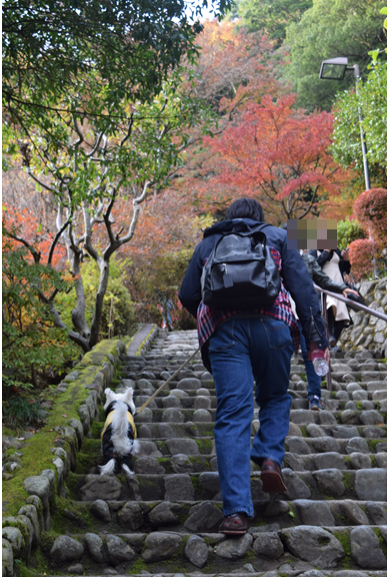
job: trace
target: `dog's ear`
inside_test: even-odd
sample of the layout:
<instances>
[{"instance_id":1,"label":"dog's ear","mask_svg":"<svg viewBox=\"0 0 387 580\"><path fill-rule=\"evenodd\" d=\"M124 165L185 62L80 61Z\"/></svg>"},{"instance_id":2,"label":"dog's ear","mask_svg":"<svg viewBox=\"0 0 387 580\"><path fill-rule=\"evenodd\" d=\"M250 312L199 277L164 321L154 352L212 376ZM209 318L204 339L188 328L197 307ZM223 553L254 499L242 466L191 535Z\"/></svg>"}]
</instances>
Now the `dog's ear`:
<instances>
[{"instance_id":1,"label":"dog's ear","mask_svg":"<svg viewBox=\"0 0 387 580\"><path fill-rule=\"evenodd\" d=\"M124 400L128 405L132 399L133 401L133 388L128 386L124 394Z\"/></svg>"},{"instance_id":2,"label":"dog's ear","mask_svg":"<svg viewBox=\"0 0 387 580\"><path fill-rule=\"evenodd\" d=\"M108 406L114 399L114 395L113 391L109 388L108 387L105 391L106 401L105 406Z\"/></svg>"},{"instance_id":3,"label":"dog's ear","mask_svg":"<svg viewBox=\"0 0 387 580\"><path fill-rule=\"evenodd\" d=\"M136 410L136 408L133 399L133 388L129 386L125 392L125 401L128 405L130 408L133 415L135 414Z\"/></svg>"}]
</instances>

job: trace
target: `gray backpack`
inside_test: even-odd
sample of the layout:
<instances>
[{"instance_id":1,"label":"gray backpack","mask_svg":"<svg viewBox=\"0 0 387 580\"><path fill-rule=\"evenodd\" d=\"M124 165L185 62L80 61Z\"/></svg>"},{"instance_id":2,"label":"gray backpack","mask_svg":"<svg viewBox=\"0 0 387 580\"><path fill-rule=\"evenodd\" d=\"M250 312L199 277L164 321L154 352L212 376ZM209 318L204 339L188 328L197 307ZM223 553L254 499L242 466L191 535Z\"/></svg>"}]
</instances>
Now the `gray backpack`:
<instances>
[{"instance_id":1,"label":"gray backpack","mask_svg":"<svg viewBox=\"0 0 387 580\"><path fill-rule=\"evenodd\" d=\"M281 286L280 275L276 264L266 243L266 236L261 230L263 226L251 227L244 224L246 231L233 231L225 234L218 240L209 257L202 271L201 282L202 299L204 304L223 310L249 310L273 304L278 296Z\"/></svg>"}]
</instances>

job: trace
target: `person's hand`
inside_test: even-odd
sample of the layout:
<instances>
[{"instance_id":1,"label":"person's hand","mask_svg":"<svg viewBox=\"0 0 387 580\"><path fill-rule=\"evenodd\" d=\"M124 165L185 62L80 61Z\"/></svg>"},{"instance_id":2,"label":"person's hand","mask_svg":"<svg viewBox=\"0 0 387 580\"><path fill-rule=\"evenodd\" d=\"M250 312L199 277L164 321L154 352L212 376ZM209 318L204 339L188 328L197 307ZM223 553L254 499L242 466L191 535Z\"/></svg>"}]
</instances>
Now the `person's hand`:
<instances>
[{"instance_id":1,"label":"person's hand","mask_svg":"<svg viewBox=\"0 0 387 580\"><path fill-rule=\"evenodd\" d=\"M359 296L358 292L354 290L349 288L345 288L342 292L342 293L346 298L351 299L351 294L356 294L354 295Z\"/></svg>"},{"instance_id":2,"label":"person's hand","mask_svg":"<svg viewBox=\"0 0 387 580\"><path fill-rule=\"evenodd\" d=\"M326 250L326 252L330 253L333 251L330 249L324 249L325 252Z\"/></svg>"},{"instance_id":3,"label":"person's hand","mask_svg":"<svg viewBox=\"0 0 387 580\"><path fill-rule=\"evenodd\" d=\"M345 261L349 261L349 251L350 250L346 249L341 252L341 256Z\"/></svg>"},{"instance_id":4,"label":"person's hand","mask_svg":"<svg viewBox=\"0 0 387 580\"><path fill-rule=\"evenodd\" d=\"M330 354L329 347L327 347L324 352L324 358L326 361L329 366L330 358Z\"/></svg>"}]
</instances>

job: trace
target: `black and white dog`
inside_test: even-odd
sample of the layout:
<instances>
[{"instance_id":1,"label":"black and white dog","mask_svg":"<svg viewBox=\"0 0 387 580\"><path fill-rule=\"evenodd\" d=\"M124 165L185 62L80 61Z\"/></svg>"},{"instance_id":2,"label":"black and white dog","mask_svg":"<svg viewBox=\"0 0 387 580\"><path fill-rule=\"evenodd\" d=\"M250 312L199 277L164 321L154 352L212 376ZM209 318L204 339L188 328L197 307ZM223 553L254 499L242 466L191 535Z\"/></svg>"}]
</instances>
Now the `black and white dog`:
<instances>
[{"instance_id":1,"label":"black and white dog","mask_svg":"<svg viewBox=\"0 0 387 580\"><path fill-rule=\"evenodd\" d=\"M105 414L105 424L101 435L103 462L99 467L101 474L111 474L118 473L122 470L128 474L133 474L129 466L129 463L132 456L138 454L140 446L136 438L137 434L133 418L136 411L135 405L133 401L133 389L129 386L124 393L115 393L109 388L105 389L106 401L104 406Z\"/></svg>"}]
</instances>

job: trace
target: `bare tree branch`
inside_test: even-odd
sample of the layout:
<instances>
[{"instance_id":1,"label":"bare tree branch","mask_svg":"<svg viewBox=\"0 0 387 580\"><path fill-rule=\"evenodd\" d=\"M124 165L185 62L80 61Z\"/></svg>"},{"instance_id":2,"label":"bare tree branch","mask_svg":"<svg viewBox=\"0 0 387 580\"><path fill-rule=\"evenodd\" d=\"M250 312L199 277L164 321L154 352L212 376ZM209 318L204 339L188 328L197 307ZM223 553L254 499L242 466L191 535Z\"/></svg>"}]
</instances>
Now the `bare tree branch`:
<instances>
[{"instance_id":1,"label":"bare tree branch","mask_svg":"<svg viewBox=\"0 0 387 580\"><path fill-rule=\"evenodd\" d=\"M70 214L64 224L58 228L58 231L51 245L48 260L46 264L51 265L52 260L54 251L56 245L63 233L71 222L73 214L73 210L71 208L70 213ZM57 217L57 228L58 226L58 215Z\"/></svg>"},{"instance_id":2,"label":"bare tree branch","mask_svg":"<svg viewBox=\"0 0 387 580\"><path fill-rule=\"evenodd\" d=\"M90 347L87 339L85 339L82 335L71 330L65 325L55 307L51 301L49 304L50 311L54 318L54 324L59 328L65 329L70 339L81 347L85 353L89 351Z\"/></svg>"},{"instance_id":3,"label":"bare tree branch","mask_svg":"<svg viewBox=\"0 0 387 580\"><path fill-rule=\"evenodd\" d=\"M86 153L86 157L92 157L98 149L100 145L103 135L104 135L102 131L101 131L98 136L96 140L95 144L91 152L87 154Z\"/></svg>"},{"instance_id":4,"label":"bare tree branch","mask_svg":"<svg viewBox=\"0 0 387 580\"><path fill-rule=\"evenodd\" d=\"M120 240L121 245L130 241L133 236L134 232L138 219L140 208L140 204L145 200L147 193L148 187L154 185L154 182L146 181L144 185L143 190L140 196L134 199L133 200L133 207L134 211L131 223L129 229L128 234Z\"/></svg>"},{"instance_id":5,"label":"bare tree branch","mask_svg":"<svg viewBox=\"0 0 387 580\"><path fill-rule=\"evenodd\" d=\"M130 116L128 127L128 130L126 134L120 142L120 147L122 147L126 141L130 138L132 132L134 117L133 112Z\"/></svg>"},{"instance_id":6,"label":"bare tree branch","mask_svg":"<svg viewBox=\"0 0 387 580\"><path fill-rule=\"evenodd\" d=\"M77 133L79 138L73 145L74 148L77 148L83 143L84 139L83 133L82 133L80 128L79 127L78 122L76 116L76 111L72 113L73 123L73 127L76 132Z\"/></svg>"},{"instance_id":7,"label":"bare tree branch","mask_svg":"<svg viewBox=\"0 0 387 580\"><path fill-rule=\"evenodd\" d=\"M6 230L4 230L7 235L8 236L24 245L30 252L32 255L36 264L40 262L41 254L41 252L37 250L26 240L10 231Z\"/></svg>"},{"instance_id":8,"label":"bare tree branch","mask_svg":"<svg viewBox=\"0 0 387 580\"><path fill-rule=\"evenodd\" d=\"M90 206L88 201L84 200L82 203L82 209L83 213L85 230L84 237L84 242L85 248L93 259L98 263L102 260L98 253L92 245L91 240L92 229L90 213Z\"/></svg>"},{"instance_id":9,"label":"bare tree branch","mask_svg":"<svg viewBox=\"0 0 387 580\"><path fill-rule=\"evenodd\" d=\"M40 180L32 171L28 163L28 166L26 161L26 168L27 172L32 178L35 181L42 187L51 192L55 195L59 196L59 192L55 189L51 187L47 184Z\"/></svg>"}]
</instances>

